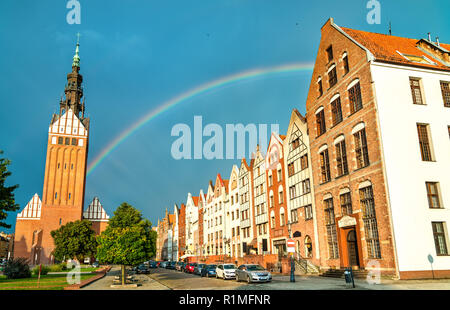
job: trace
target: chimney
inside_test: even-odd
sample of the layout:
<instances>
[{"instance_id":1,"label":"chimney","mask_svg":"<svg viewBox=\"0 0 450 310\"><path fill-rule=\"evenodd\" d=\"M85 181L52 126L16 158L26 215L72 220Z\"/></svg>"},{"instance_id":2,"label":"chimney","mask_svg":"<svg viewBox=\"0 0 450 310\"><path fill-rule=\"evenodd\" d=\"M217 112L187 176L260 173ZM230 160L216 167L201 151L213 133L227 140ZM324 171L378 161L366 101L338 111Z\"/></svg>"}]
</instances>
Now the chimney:
<instances>
[{"instance_id":1,"label":"chimney","mask_svg":"<svg viewBox=\"0 0 450 310\"><path fill-rule=\"evenodd\" d=\"M428 32L428 41L431 42L431 34L432 33Z\"/></svg>"},{"instance_id":2,"label":"chimney","mask_svg":"<svg viewBox=\"0 0 450 310\"><path fill-rule=\"evenodd\" d=\"M436 42L437 46L440 46L439 37L436 37Z\"/></svg>"}]
</instances>

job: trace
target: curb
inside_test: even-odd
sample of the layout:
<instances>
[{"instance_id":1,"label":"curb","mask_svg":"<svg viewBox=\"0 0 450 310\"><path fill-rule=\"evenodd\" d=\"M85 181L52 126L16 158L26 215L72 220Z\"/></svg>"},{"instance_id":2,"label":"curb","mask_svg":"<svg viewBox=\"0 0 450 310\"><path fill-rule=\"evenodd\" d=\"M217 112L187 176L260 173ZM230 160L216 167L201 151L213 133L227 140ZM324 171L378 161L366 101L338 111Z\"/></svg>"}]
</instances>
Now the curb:
<instances>
[{"instance_id":1,"label":"curb","mask_svg":"<svg viewBox=\"0 0 450 310\"><path fill-rule=\"evenodd\" d=\"M99 270L92 272L98 274L93 277L85 280L78 284L75 284L64 287L64 290L78 290L83 287L88 285L89 284L102 278L106 275L106 273L111 269L110 265Z\"/></svg>"}]
</instances>

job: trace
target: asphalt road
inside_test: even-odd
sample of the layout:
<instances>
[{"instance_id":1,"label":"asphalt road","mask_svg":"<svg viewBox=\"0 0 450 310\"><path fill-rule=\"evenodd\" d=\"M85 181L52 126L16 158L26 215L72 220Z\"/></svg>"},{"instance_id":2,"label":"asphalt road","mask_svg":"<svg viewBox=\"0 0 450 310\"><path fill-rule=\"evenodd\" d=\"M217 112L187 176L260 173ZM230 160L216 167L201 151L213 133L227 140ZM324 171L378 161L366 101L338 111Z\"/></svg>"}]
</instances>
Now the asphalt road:
<instances>
[{"instance_id":1,"label":"asphalt road","mask_svg":"<svg viewBox=\"0 0 450 310\"><path fill-rule=\"evenodd\" d=\"M243 282L238 283L234 280L227 280L212 278L206 278L173 270L169 270L161 268L152 269L149 277L165 287L169 289L180 290L425 290L450 290L450 279L432 280L384 280L379 284L372 284L360 279L355 279L355 289L346 285L344 279L328 278L317 276L295 276L296 280L293 284L288 276L278 275L273 275L273 280L269 283L254 283L250 284Z\"/></svg>"},{"instance_id":2,"label":"asphalt road","mask_svg":"<svg viewBox=\"0 0 450 310\"><path fill-rule=\"evenodd\" d=\"M289 276L273 275L273 280L269 283L255 283L249 284L245 282L237 282L234 280L227 280L212 278L203 278L199 276L173 270L169 270L161 268L150 269L151 274L145 275L143 274L135 275L139 286L136 288L110 288L115 276L120 274L120 268L115 265L109 273L103 278L90 284L82 289L87 290L120 290L124 289L135 290L229 290L355 290L346 286L343 279L327 278L316 276L296 276L296 282L292 284L289 280ZM356 290L421 290L425 289L430 290L450 290L450 279L434 280L403 280L397 281L383 280L381 284L370 284L363 280L355 280Z\"/></svg>"},{"instance_id":3,"label":"asphalt road","mask_svg":"<svg viewBox=\"0 0 450 310\"><path fill-rule=\"evenodd\" d=\"M274 289L272 285L278 281L276 279L271 283L255 283L249 284L245 282L237 282L236 280L232 279L225 280L221 278L217 279L214 277L207 278L174 270L169 270L161 268L151 269L151 274L148 276L165 286L171 289L178 290L178 289L185 290L230 290L253 289Z\"/></svg>"}]
</instances>

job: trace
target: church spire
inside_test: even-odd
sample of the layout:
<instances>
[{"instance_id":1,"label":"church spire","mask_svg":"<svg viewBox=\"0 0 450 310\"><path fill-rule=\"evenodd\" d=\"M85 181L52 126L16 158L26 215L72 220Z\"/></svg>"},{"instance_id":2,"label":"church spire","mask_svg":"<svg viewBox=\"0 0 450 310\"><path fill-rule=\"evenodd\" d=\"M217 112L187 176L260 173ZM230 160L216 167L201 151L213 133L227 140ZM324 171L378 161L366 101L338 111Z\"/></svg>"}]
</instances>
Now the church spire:
<instances>
[{"instance_id":1,"label":"church spire","mask_svg":"<svg viewBox=\"0 0 450 310\"><path fill-rule=\"evenodd\" d=\"M80 66L79 48L79 43L80 33L77 33L77 42L76 46L75 55L74 54L73 60L72 67L76 67L79 68Z\"/></svg>"},{"instance_id":2,"label":"church spire","mask_svg":"<svg viewBox=\"0 0 450 310\"><path fill-rule=\"evenodd\" d=\"M72 71L67 76L67 83L64 90L65 96L64 100L60 102L60 114L62 114L69 109L72 109L73 113L78 116L76 117L83 118L84 116L85 108L83 102L82 104L83 90L82 83L83 79L81 74L79 74L80 66L79 45L80 45L79 41L80 35L78 32L77 37L77 42L75 51L75 55L73 56Z\"/></svg>"}]
</instances>

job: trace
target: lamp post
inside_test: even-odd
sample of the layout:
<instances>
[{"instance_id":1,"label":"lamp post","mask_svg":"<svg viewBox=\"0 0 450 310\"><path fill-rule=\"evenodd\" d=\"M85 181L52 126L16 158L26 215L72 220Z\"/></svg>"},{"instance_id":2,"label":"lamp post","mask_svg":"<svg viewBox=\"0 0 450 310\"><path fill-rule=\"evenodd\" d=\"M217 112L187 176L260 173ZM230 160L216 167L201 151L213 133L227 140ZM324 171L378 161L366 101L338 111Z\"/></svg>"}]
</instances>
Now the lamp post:
<instances>
[{"instance_id":1,"label":"lamp post","mask_svg":"<svg viewBox=\"0 0 450 310\"><path fill-rule=\"evenodd\" d=\"M295 265L293 255L294 253L291 252L290 255L290 282L295 282L295 277L294 273L295 269ZM291 240L292 236L291 225L292 224L290 220L288 220L288 227L289 237Z\"/></svg>"}]
</instances>

